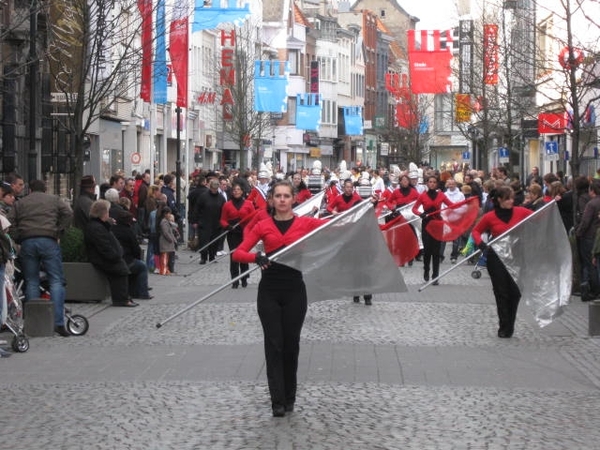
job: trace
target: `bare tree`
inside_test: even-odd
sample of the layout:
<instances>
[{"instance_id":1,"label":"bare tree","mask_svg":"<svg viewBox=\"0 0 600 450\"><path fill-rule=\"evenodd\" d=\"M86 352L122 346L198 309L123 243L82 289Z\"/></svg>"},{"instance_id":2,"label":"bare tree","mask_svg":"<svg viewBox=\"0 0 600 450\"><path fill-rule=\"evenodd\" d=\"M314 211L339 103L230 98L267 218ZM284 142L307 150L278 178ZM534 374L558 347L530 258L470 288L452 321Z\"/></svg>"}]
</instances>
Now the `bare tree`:
<instances>
[{"instance_id":1,"label":"bare tree","mask_svg":"<svg viewBox=\"0 0 600 450\"><path fill-rule=\"evenodd\" d=\"M47 56L53 92L61 93L62 112L57 117L61 126L71 135L71 141L67 150L71 152L73 181L81 178L83 169L83 157L88 133L96 121L103 117L111 117L115 103L129 102L133 99L141 62L140 39L140 15L135 0L93 0L62 0L48 3L46 11L49 23Z\"/></svg>"}]
</instances>

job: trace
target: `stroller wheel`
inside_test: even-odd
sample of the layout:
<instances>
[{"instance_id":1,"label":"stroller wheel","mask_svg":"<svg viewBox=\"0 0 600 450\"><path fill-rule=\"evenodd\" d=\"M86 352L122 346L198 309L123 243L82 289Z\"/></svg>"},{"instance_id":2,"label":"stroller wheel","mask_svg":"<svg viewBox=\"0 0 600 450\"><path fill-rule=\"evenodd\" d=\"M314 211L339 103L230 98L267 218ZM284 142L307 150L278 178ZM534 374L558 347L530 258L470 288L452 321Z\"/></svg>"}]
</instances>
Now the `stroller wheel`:
<instances>
[{"instance_id":1,"label":"stroller wheel","mask_svg":"<svg viewBox=\"0 0 600 450\"><path fill-rule=\"evenodd\" d=\"M15 352L23 353L28 351L29 347L29 341L25 335L18 335L13 338L12 343L12 347Z\"/></svg>"},{"instance_id":2,"label":"stroller wheel","mask_svg":"<svg viewBox=\"0 0 600 450\"><path fill-rule=\"evenodd\" d=\"M89 322L85 316L77 314L68 316L66 326L67 329L72 335L79 336L86 334L89 328Z\"/></svg>"},{"instance_id":3,"label":"stroller wheel","mask_svg":"<svg viewBox=\"0 0 600 450\"><path fill-rule=\"evenodd\" d=\"M477 279L481 278L481 272L478 270L473 270L471 274L472 278Z\"/></svg>"}]
</instances>

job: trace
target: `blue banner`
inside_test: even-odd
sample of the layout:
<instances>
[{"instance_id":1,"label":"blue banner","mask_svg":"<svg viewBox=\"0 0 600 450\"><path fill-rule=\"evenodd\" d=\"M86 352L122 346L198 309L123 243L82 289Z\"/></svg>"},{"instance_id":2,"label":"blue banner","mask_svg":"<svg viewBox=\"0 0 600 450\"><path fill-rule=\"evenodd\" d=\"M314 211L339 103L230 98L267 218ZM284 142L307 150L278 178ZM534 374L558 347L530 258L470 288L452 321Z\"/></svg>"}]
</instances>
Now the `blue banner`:
<instances>
[{"instance_id":1,"label":"blue banner","mask_svg":"<svg viewBox=\"0 0 600 450\"><path fill-rule=\"evenodd\" d=\"M296 111L296 128L311 131L319 131L319 128L321 120L322 102L319 94L297 94Z\"/></svg>"},{"instance_id":2,"label":"blue banner","mask_svg":"<svg viewBox=\"0 0 600 450\"><path fill-rule=\"evenodd\" d=\"M154 62L153 73L153 101L157 104L167 104L167 82L168 70L166 56L166 29L165 6L165 0L158 0L156 8L156 42Z\"/></svg>"},{"instance_id":3,"label":"blue banner","mask_svg":"<svg viewBox=\"0 0 600 450\"><path fill-rule=\"evenodd\" d=\"M205 0L195 0L194 17L192 25L192 32L197 32L202 30L213 29L222 23L231 23L238 24L247 18L250 14L249 4L245 4L242 8L237 7L237 0L228 0L226 7L220 7L222 0L213 0L212 4L205 4Z\"/></svg>"},{"instance_id":4,"label":"blue banner","mask_svg":"<svg viewBox=\"0 0 600 450\"><path fill-rule=\"evenodd\" d=\"M363 129L362 108L357 106L352 107L344 107L343 109L345 128L345 135L363 135Z\"/></svg>"},{"instance_id":5,"label":"blue banner","mask_svg":"<svg viewBox=\"0 0 600 450\"><path fill-rule=\"evenodd\" d=\"M254 110L258 112L263 112L282 113L287 111L287 89L289 78L290 69L289 62L285 61L276 61L267 60L263 61L255 61L254 86L255 93L254 100Z\"/></svg>"}]
</instances>

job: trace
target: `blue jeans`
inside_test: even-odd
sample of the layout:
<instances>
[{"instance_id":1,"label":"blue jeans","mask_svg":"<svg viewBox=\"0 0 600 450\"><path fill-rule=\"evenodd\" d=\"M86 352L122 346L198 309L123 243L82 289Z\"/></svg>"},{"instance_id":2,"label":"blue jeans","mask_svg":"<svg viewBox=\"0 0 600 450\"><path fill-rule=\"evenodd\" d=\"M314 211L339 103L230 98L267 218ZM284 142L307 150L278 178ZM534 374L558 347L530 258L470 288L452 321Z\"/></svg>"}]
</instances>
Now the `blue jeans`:
<instances>
[{"instance_id":1,"label":"blue jeans","mask_svg":"<svg viewBox=\"0 0 600 450\"><path fill-rule=\"evenodd\" d=\"M148 287L148 269L146 265L143 261L136 259L129 266L130 273L129 278L129 294L134 298L147 297L149 296Z\"/></svg>"},{"instance_id":2,"label":"blue jeans","mask_svg":"<svg viewBox=\"0 0 600 450\"><path fill-rule=\"evenodd\" d=\"M25 294L26 301L40 297L40 272L43 263L43 269L48 277L51 300L54 306L54 312L55 326L64 326L64 318L65 282L63 271L61 250L57 241L51 238L43 237L25 239L22 243L19 256L26 285Z\"/></svg>"}]
</instances>

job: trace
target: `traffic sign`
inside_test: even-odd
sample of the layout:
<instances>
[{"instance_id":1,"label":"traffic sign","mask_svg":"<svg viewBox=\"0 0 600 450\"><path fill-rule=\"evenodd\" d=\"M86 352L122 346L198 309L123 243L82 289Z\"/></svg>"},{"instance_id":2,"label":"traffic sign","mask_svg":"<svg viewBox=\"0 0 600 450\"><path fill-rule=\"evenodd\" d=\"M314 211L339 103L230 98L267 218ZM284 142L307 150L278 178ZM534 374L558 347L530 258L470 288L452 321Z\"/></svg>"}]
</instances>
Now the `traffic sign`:
<instances>
[{"instance_id":1,"label":"traffic sign","mask_svg":"<svg viewBox=\"0 0 600 450\"><path fill-rule=\"evenodd\" d=\"M557 155L558 153L558 141L548 141L546 142L545 143L545 149L546 155Z\"/></svg>"},{"instance_id":2,"label":"traffic sign","mask_svg":"<svg viewBox=\"0 0 600 450\"><path fill-rule=\"evenodd\" d=\"M471 159L471 155L469 151L464 151L466 152L462 152L462 159L463 161L467 161Z\"/></svg>"},{"instance_id":3,"label":"traffic sign","mask_svg":"<svg viewBox=\"0 0 600 450\"><path fill-rule=\"evenodd\" d=\"M141 154L138 152L133 152L131 156L131 163L135 165L139 165L141 162Z\"/></svg>"},{"instance_id":4,"label":"traffic sign","mask_svg":"<svg viewBox=\"0 0 600 450\"><path fill-rule=\"evenodd\" d=\"M504 147L500 147L498 148L499 162L502 163L508 163L509 161L509 149Z\"/></svg>"}]
</instances>

